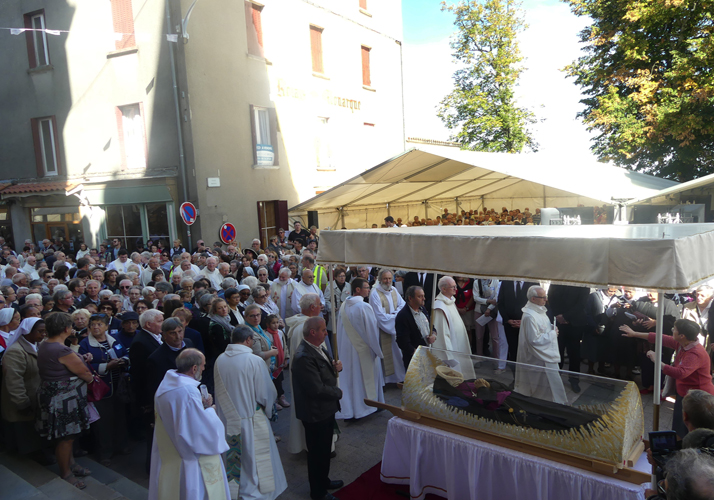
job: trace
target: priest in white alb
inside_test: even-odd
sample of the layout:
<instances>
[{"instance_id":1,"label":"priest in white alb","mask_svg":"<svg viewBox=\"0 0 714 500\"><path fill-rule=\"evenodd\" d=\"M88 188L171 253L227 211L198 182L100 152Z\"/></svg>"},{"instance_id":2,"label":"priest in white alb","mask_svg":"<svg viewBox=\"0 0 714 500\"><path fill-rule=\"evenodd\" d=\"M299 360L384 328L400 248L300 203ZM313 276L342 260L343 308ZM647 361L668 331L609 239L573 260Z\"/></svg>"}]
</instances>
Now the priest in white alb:
<instances>
[{"instance_id":1,"label":"priest in white alb","mask_svg":"<svg viewBox=\"0 0 714 500\"><path fill-rule=\"evenodd\" d=\"M215 362L214 375L217 412L226 429L226 439L230 447L226 456L226 466L231 498L245 500L273 500L287 488L287 482L269 420L272 416L277 393L264 360L252 353L253 331L245 326L238 326L232 330L231 343Z\"/></svg>"},{"instance_id":2,"label":"priest in white alb","mask_svg":"<svg viewBox=\"0 0 714 500\"><path fill-rule=\"evenodd\" d=\"M225 470L221 454L229 449L225 436L225 428L212 405L211 395L203 399L198 386L205 364L205 356L199 351L190 347L181 352L176 359L177 369L168 371L156 392L154 400L155 414L155 424L151 458L149 500L228 500L230 496Z\"/></svg>"},{"instance_id":3,"label":"priest in white alb","mask_svg":"<svg viewBox=\"0 0 714 500\"><path fill-rule=\"evenodd\" d=\"M299 312L292 309L292 295L295 283L291 278L291 273L289 267L284 267L279 270L278 278L271 283L270 294L273 301L278 307L280 312L280 315L283 320L294 315Z\"/></svg>"},{"instance_id":4,"label":"priest in white alb","mask_svg":"<svg viewBox=\"0 0 714 500\"><path fill-rule=\"evenodd\" d=\"M370 286L368 282L360 277L352 281L352 295L343 303L337 322L337 342L339 355L343 365L343 370L340 374L340 388L343 394L340 402L341 410L336 414L336 419L359 419L377 411L377 408L368 406L363 402L365 398L375 401L384 402L382 366L380 360L383 356L379 340L380 333L373 309L363 299L369 295Z\"/></svg>"},{"instance_id":5,"label":"priest in white alb","mask_svg":"<svg viewBox=\"0 0 714 500\"><path fill-rule=\"evenodd\" d=\"M568 404L563 382L558 370L560 359L557 336L557 331L547 315L547 293L542 287L535 285L529 288L527 292L528 303L522 308L523 314L520 326L517 362L522 364L540 366L548 369L535 369L522 365L516 366L514 391L537 398L562 404Z\"/></svg>"},{"instance_id":6,"label":"priest in white alb","mask_svg":"<svg viewBox=\"0 0 714 500\"><path fill-rule=\"evenodd\" d=\"M221 290L221 284L223 280L223 276L219 273L221 272L217 269L218 260L214 257L209 257L206 261L205 267L199 272L199 278L204 277L208 279L211 283L212 287L217 290Z\"/></svg>"},{"instance_id":7,"label":"priest in white alb","mask_svg":"<svg viewBox=\"0 0 714 500\"><path fill-rule=\"evenodd\" d=\"M433 328L436 332L436 339L431 346L437 349L459 352L466 355L456 360L462 365L458 368L463 374L466 379L475 378L475 374L469 357L472 353L467 331L455 304L455 296L457 289L456 281L448 276L444 276L437 283L440 292L435 299L432 312L433 320Z\"/></svg>"},{"instance_id":8,"label":"priest in white alb","mask_svg":"<svg viewBox=\"0 0 714 500\"><path fill-rule=\"evenodd\" d=\"M396 340L395 320L398 312L405 306L405 302L392 283L393 273L387 269L381 269L378 275L378 279L369 296L369 304L373 308L380 332L380 343L383 355L384 374L386 383L398 383L404 381L406 371L403 364L402 355Z\"/></svg>"},{"instance_id":9,"label":"priest in white alb","mask_svg":"<svg viewBox=\"0 0 714 500\"><path fill-rule=\"evenodd\" d=\"M295 283L291 298L291 306L293 311L299 311L300 298L307 293L317 294L320 298L322 308L324 308L325 304L324 294L318 286L314 284L314 275L312 270L304 269L302 273L302 280Z\"/></svg>"}]
</instances>

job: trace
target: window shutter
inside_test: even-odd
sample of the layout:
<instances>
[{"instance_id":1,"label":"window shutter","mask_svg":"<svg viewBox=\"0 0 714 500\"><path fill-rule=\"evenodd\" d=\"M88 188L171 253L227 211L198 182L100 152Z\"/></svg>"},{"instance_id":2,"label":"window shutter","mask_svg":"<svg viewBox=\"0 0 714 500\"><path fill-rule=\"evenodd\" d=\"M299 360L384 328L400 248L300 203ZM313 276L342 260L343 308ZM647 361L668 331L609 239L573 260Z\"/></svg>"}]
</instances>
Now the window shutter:
<instances>
[{"instance_id":1,"label":"window shutter","mask_svg":"<svg viewBox=\"0 0 714 500\"><path fill-rule=\"evenodd\" d=\"M39 119L33 118L31 121L32 134L34 147L36 166L36 171L38 179L45 176L43 164L41 142L39 128Z\"/></svg>"},{"instance_id":2,"label":"window shutter","mask_svg":"<svg viewBox=\"0 0 714 500\"><path fill-rule=\"evenodd\" d=\"M125 144L123 124L123 115L122 111L120 107L115 107L115 114L117 122L118 141L120 153L120 166L121 170L126 170L127 168L126 146Z\"/></svg>"},{"instance_id":3,"label":"window shutter","mask_svg":"<svg viewBox=\"0 0 714 500\"><path fill-rule=\"evenodd\" d=\"M117 50L133 47L135 46L134 25L132 5L132 0L111 0L112 15L114 32L123 34L121 39L115 41L115 46Z\"/></svg>"},{"instance_id":4,"label":"window shutter","mask_svg":"<svg viewBox=\"0 0 714 500\"><path fill-rule=\"evenodd\" d=\"M252 140L252 147L253 165L257 165L258 161L257 160L257 136L256 131L255 112L254 105L249 105L250 115L251 134Z\"/></svg>"},{"instance_id":5,"label":"window shutter","mask_svg":"<svg viewBox=\"0 0 714 500\"><path fill-rule=\"evenodd\" d=\"M363 46L361 47L362 69L363 85L367 86L371 86L370 63L370 48Z\"/></svg>"},{"instance_id":6,"label":"window shutter","mask_svg":"<svg viewBox=\"0 0 714 500\"><path fill-rule=\"evenodd\" d=\"M322 34L322 29L314 26L310 26L311 47L312 57L312 71L318 73L324 73L322 50L322 44L321 40Z\"/></svg>"},{"instance_id":7,"label":"window shutter","mask_svg":"<svg viewBox=\"0 0 714 500\"><path fill-rule=\"evenodd\" d=\"M24 15L24 27L29 31L25 31L27 49L28 53L29 67L33 68L37 67L37 61L35 56L34 43L34 33L35 32L31 31L32 27L32 16L37 13L33 13ZM33 125L33 129L34 131L37 127Z\"/></svg>"},{"instance_id":8,"label":"window shutter","mask_svg":"<svg viewBox=\"0 0 714 500\"><path fill-rule=\"evenodd\" d=\"M273 166L279 166L279 145L277 135L279 131L276 109L274 108L270 108L268 109L270 125L271 142L273 146L274 159Z\"/></svg>"},{"instance_id":9,"label":"window shutter","mask_svg":"<svg viewBox=\"0 0 714 500\"><path fill-rule=\"evenodd\" d=\"M56 116L53 115L51 118L55 143L55 156L57 168L57 175L65 175L63 164L61 160L61 146L59 133L57 124L56 120Z\"/></svg>"},{"instance_id":10,"label":"window shutter","mask_svg":"<svg viewBox=\"0 0 714 500\"><path fill-rule=\"evenodd\" d=\"M288 205L286 200L278 200L276 203L277 207L276 208L276 216L277 214L276 221L278 227L287 228L289 227L288 216Z\"/></svg>"},{"instance_id":11,"label":"window shutter","mask_svg":"<svg viewBox=\"0 0 714 500\"><path fill-rule=\"evenodd\" d=\"M257 37L257 40L260 47L263 48L263 40L262 23L261 14L262 8L252 3L252 18Z\"/></svg>"}]
</instances>

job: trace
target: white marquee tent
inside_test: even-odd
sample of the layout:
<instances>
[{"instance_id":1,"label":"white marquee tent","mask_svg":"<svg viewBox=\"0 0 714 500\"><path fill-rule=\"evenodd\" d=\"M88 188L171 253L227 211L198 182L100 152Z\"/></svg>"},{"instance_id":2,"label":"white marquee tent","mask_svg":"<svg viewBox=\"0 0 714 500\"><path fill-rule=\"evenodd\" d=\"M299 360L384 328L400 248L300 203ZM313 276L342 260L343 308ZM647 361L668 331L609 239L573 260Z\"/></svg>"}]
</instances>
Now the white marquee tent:
<instances>
[{"instance_id":1,"label":"white marquee tent","mask_svg":"<svg viewBox=\"0 0 714 500\"><path fill-rule=\"evenodd\" d=\"M515 154L463 151L453 147L433 146L422 146L405 152L317 196L292 207L289 211L295 217L310 211L321 213L321 227L365 228L382 221L387 214L405 221L439 215L447 207L449 211L487 208L530 209L549 207L599 206L605 204L615 204L619 200L643 197L678 184L671 181L596 162L585 164L539 154Z\"/></svg>"},{"instance_id":2,"label":"white marquee tent","mask_svg":"<svg viewBox=\"0 0 714 500\"><path fill-rule=\"evenodd\" d=\"M318 260L325 264L372 265L396 269L421 270L454 275L547 281L590 287L602 287L609 285L637 286L662 292L689 289L713 278L714 271L714 223L709 224L548 226L438 226L321 232ZM660 391L663 308L660 301L657 317L657 331L655 381L655 431L658 427Z\"/></svg>"}]
</instances>

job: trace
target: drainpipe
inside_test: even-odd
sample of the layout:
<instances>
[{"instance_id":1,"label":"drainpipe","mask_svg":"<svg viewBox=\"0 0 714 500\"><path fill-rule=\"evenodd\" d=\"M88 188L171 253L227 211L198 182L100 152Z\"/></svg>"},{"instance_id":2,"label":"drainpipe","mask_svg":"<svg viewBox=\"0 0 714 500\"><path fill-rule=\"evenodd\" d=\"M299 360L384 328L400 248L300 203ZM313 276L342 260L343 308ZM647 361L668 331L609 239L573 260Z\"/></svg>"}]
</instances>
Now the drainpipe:
<instances>
[{"instance_id":1,"label":"drainpipe","mask_svg":"<svg viewBox=\"0 0 714 500\"><path fill-rule=\"evenodd\" d=\"M169 48L171 71L173 90L175 108L177 132L179 155L180 170L182 185L182 197L184 202L189 201L188 197L186 168L182 129L176 70L173 42L167 40ZM165 0L166 19L167 27L167 34L172 34L171 29L171 20L169 0ZM188 244L187 248L192 248L192 242L190 226L186 226Z\"/></svg>"}]
</instances>

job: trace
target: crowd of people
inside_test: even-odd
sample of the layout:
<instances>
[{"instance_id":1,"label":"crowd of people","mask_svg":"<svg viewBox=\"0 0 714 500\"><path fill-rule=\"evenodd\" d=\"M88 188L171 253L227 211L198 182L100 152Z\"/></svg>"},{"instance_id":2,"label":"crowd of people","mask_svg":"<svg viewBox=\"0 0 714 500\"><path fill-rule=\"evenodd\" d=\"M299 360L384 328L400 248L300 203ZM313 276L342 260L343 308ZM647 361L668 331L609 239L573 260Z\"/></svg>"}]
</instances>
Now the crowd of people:
<instances>
[{"instance_id":1,"label":"crowd of people","mask_svg":"<svg viewBox=\"0 0 714 500\"><path fill-rule=\"evenodd\" d=\"M692 293L662 297L630 288L596 290L560 285L449 276L356 266L329 269L318 264L319 234L296 223L289 235L281 228L265 248L257 238L248 249L217 243L210 247L201 240L189 251L177 240L166 246L161 241L145 243L148 250L130 252L115 238L95 249L84 246L74 257L45 240L36 245L27 240L20 253L3 243L0 277L0 347L2 354L2 437L6 446L44 462L57 460L62 478L81 489L91 471L74 462L74 457L91 451L104 466L110 466L113 455L130 453L128 437L146 441L146 469L150 474L150 498L275 498L288 487L271 425L283 409L290 420L288 452L306 452L311 499L330 500L343 481L329 479L330 458L335 452L338 419L361 419L377 411L363 400L384 401L384 384L402 382L417 347L424 346L493 358L494 374L504 374L512 361L563 369L567 353L570 390L578 394L581 371L640 382L643 396L654 391L653 335L659 299L664 307L663 373L675 398L675 429L682 438L692 429L687 419L687 396L697 390L713 395L711 361L714 321L708 322L714 289L704 285ZM567 404L563 386L515 373L516 391ZM480 220L481 213L442 218L448 223ZM535 216L525 212L502 216L527 221ZM293 402L287 399L283 383L290 383ZM432 301L434 282L439 292ZM333 320L337 330L328 335Z\"/></svg>"}]
</instances>

